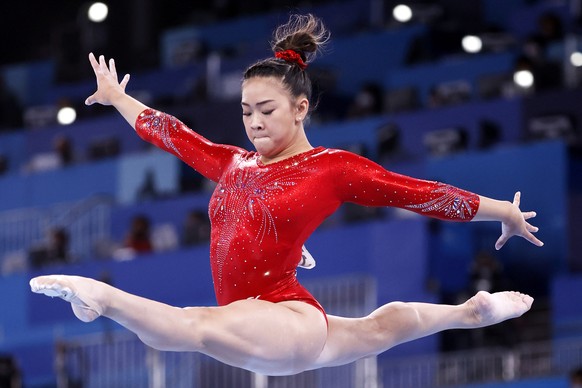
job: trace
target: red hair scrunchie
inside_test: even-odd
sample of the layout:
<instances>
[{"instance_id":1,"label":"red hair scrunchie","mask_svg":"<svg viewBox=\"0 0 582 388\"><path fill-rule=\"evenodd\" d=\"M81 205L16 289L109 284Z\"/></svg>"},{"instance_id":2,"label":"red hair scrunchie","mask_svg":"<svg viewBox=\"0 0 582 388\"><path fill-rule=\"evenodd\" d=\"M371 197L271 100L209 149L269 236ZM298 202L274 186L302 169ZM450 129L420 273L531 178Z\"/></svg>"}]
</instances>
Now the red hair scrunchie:
<instances>
[{"instance_id":1,"label":"red hair scrunchie","mask_svg":"<svg viewBox=\"0 0 582 388\"><path fill-rule=\"evenodd\" d=\"M275 52L275 57L281 59L282 59L288 62L295 63L303 70L307 69L307 65L303 60L300 54L292 49L287 50Z\"/></svg>"}]
</instances>

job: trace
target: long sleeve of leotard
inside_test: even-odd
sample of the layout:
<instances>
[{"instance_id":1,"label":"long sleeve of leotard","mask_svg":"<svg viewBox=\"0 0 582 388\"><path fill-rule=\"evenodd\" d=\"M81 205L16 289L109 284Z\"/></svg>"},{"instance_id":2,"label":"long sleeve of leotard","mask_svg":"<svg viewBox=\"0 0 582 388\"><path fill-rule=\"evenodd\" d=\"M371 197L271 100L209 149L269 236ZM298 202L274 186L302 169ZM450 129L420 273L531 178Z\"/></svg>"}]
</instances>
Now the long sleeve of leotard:
<instances>
[{"instance_id":1,"label":"long sleeve of leotard","mask_svg":"<svg viewBox=\"0 0 582 388\"><path fill-rule=\"evenodd\" d=\"M160 148L175 155L207 178L217 182L224 170L233 159L235 155L239 155L245 152L243 149L233 146L214 143L193 131L175 117L153 109L146 109L136 119L135 128L138 135L144 140L151 143Z\"/></svg>"},{"instance_id":2,"label":"long sleeve of leotard","mask_svg":"<svg viewBox=\"0 0 582 388\"><path fill-rule=\"evenodd\" d=\"M409 210L421 214L445 220L470 221L475 215L479 207L480 199L478 195L444 183L413 178L388 171L381 166L365 158L348 152L335 150L330 161L330 170L332 174L336 192L342 201L351 202L367 206L391 206Z\"/></svg>"}]
</instances>

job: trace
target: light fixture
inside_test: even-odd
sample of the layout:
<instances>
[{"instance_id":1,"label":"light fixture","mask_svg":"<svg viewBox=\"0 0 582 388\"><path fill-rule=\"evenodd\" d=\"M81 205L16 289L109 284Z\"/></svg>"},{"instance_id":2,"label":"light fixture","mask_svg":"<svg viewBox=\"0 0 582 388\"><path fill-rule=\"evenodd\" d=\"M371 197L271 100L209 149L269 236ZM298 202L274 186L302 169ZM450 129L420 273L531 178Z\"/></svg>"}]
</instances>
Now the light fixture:
<instances>
[{"instance_id":1,"label":"light fixture","mask_svg":"<svg viewBox=\"0 0 582 388\"><path fill-rule=\"evenodd\" d=\"M527 89L528 89L533 86L534 82L534 77L531 71L527 70L519 70L514 73L513 79L515 84L522 88Z\"/></svg>"},{"instance_id":2,"label":"light fixture","mask_svg":"<svg viewBox=\"0 0 582 388\"><path fill-rule=\"evenodd\" d=\"M100 2L96 2L91 4L87 12L87 16L90 21L97 23L103 22L107 18L108 14L108 6L104 3Z\"/></svg>"},{"instance_id":3,"label":"light fixture","mask_svg":"<svg viewBox=\"0 0 582 388\"><path fill-rule=\"evenodd\" d=\"M477 53L481 51L483 47L483 43L480 37L475 35L468 35L462 38L462 46L465 52L470 53Z\"/></svg>"},{"instance_id":4,"label":"light fixture","mask_svg":"<svg viewBox=\"0 0 582 388\"><path fill-rule=\"evenodd\" d=\"M582 65L582 53L578 51L574 52L570 55L570 62L573 66L577 67L581 67Z\"/></svg>"},{"instance_id":5,"label":"light fixture","mask_svg":"<svg viewBox=\"0 0 582 388\"><path fill-rule=\"evenodd\" d=\"M470 53L476 53L484 51L493 52L503 52L508 50L516 44L516 39L511 34L504 32L483 32L485 33L473 34L464 36L461 42L461 44L465 52Z\"/></svg>"},{"instance_id":6,"label":"light fixture","mask_svg":"<svg viewBox=\"0 0 582 388\"><path fill-rule=\"evenodd\" d=\"M403 23L407 22L411 20L413 15L412 10L408 5L403 4L399 4L394 7L392 14L395 20L399 22Z\"/></svg>"},{"instance_id":7,"label":"light fixture","mask_svg":"<svg viewBox=\"0 0 582 388\"><path fill-rule=\"evenodd\" d=\"M77 115L76 111L73 107L66 106L59 109L57 115L57 122L62 125L69 125L75 122Z\"/></svg>"},{"instance_id":8,"label":"light fixture","mask_svg":"<svg viewBox=\"0 0 582 388\"><path fill-rule=\"evenodd\" d=\"M402 3L397 5L393 8L392 15L395 20L400 23L405 23L413 20L422 23L429 23L440 17L444 13L442 6L435 4L406 4Z\"/></svg>"}]
</instances>

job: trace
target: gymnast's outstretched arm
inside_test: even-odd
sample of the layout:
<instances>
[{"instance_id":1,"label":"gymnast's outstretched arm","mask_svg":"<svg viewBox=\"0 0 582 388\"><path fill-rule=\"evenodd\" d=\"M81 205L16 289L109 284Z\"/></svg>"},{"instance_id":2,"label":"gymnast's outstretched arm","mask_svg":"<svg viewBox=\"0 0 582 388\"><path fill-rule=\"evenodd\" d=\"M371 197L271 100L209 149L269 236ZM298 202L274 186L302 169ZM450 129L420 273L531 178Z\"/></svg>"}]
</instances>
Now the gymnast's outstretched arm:
<instances>
[{"instance_id":1,"label":"gymnast's outstretched arm","mask_svg":"<svg viewBox=\"0 0 582 388\"><path fill-rule=\"evenodd\" d=\"M93 53L89 53L89 59L97 80L97 89L95 93L88 97L85 101L85 105L99 104L114 107L134 129L136 120L139 114L149 107L125 93L125 89L130 79L130 75L126 74L120 82L117 73L114 59L111 58L108 65L103 55L100 55L98 61L95 57Z\"/></svg>"}]
</instances>

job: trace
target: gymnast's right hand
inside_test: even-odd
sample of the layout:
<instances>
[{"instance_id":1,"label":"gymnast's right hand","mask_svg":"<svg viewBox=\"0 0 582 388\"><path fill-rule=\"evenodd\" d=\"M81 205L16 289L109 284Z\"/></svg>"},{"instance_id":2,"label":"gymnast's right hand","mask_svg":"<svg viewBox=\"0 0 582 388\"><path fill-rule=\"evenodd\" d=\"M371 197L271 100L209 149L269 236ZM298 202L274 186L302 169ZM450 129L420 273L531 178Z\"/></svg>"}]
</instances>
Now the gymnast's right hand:
<instances>
[{"instance_id":1,"label":"gymnast's right hand","mask_svg":"<svg viewBox=\"0 0 582 388\"><path fill-rule=\"evenodd\" d=\"M109 67L107 64L103 55L100 55L98 62L93 53L89 53L89 60L95 73L97 84L97 91L85 100L85 105L90 105L97 103L104 105L114 105L115 100L125 94L125 89L131 77L127 73L119 83L114 60L112 57L109 61Z\"/></svg>"}]
</instances>

